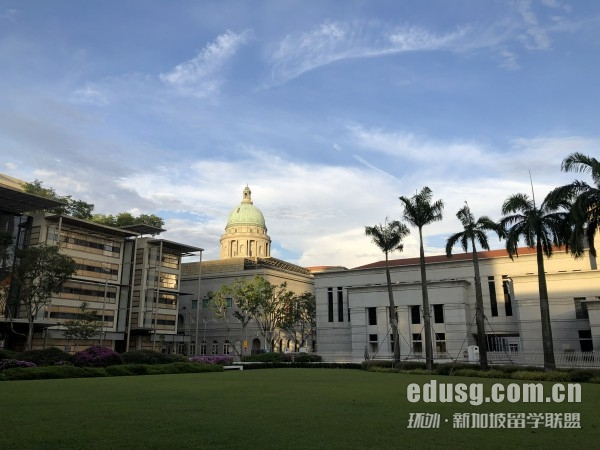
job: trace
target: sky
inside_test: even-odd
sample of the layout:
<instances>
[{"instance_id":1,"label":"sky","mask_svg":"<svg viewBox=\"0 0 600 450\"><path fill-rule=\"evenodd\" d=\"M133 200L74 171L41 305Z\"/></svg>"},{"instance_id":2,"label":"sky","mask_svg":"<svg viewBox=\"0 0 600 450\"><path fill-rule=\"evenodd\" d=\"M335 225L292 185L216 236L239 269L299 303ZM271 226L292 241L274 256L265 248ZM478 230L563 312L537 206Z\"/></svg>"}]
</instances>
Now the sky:
<instances>
[{"instance_id":1,"label":"sky","mask_svg":"<svg viewBox=\"0 0 600 450\"><path fill-rule=\"evenodd\" d=\"M189 1L105 0L101 2L0 0L0 172L28 181L39 180L59 193L95 204L95 213L157 214L165 219L166 239L204 248L204 260L216 259L229 213L241 202L244 186L250 186L254 203L263 213L272 243L271 256L304 266L335 265L354 267L383 259L381 251L364 234L365 227L402 219L403 209L398 196L410 197L427 185L444 204L444 219L423 229L426 255L443 254L447 237L463 228L455 214L467 201L474 214L499 220L502 203L511 194L526 193L541 199L553 188L585 175L561 172L561 161L573 151L596 157L600 154L600 2L581 0L487 0L345 0ZM401 253L392 253L393 258L418 256L418 231L412 228ZM493 249L504 245L490 235Z\"/></svg>"}]
</instances>

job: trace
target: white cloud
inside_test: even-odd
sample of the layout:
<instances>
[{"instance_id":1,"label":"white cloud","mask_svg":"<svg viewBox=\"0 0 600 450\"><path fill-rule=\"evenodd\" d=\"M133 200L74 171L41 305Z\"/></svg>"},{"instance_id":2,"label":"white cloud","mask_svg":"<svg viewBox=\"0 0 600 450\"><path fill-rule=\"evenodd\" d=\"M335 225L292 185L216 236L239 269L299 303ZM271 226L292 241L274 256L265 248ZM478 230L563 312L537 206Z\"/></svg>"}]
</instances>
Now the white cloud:
<instances>
[{"instance_id":1,"label":"white cloud","mask_svg":"<svg viewBox=\"0 0 600 450\"><path fill-rule=\"evenodd\" d=\"M238 34L228 30L227 32L217 37L215 41L208 44L201 50L197 56L190 60L180 64L170 71L159 75L160 80L167 84L200 97L208 96L217 93L223 81L221 71L227 62L231 60L241 46L248 42L250 35L249 30Z\"/></svg>"}]
</instances>

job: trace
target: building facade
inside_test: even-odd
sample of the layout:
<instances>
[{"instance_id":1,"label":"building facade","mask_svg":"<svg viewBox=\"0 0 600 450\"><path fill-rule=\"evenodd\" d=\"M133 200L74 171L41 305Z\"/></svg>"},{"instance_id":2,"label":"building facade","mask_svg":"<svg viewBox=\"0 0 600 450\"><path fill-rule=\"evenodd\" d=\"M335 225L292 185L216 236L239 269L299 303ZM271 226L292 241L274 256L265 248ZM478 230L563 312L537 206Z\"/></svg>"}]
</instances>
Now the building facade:
<instances>
[{"instance_id":1,"label":"building facade","mask_svg":"<svg viewBox=\"0 0 600 450\"><path fill-rule=\"evenodd\" d=\"M389 304L384 261L350 269L331 270L315 273L315 287L317 303L317 329L320 354L341 353L354 360L369 358L391 358L393 345L389 316ZM542 355L542 344L536 255L534 250L522 247L512 261L504 250L478 252L484 303L487 350L504 360L516 355ZM545 261L555 353L560 354L589 351L600 348L600 276L595 258L587 252L583 258L576 259L562 250L556 250L553 257ZM431 256L426 258L433 345L436 359L467 360L469 349L476 345L474 272L471 253L452 256ZM401 359L424 358L424 327L419 258L395 259L389 262L395 303L399 321Z\"/></svg>"}]
</instances>

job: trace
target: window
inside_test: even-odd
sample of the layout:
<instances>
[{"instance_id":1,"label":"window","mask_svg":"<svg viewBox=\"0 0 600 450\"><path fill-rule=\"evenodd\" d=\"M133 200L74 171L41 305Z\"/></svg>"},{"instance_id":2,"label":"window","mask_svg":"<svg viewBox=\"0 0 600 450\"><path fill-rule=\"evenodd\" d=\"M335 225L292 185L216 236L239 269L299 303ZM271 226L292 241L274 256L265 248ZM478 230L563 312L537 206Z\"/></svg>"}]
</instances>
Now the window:
<instances>
[{"instance_id":1,"label":"window","mask_svg":"<svg viewBox=\"0 0 600 450\"><path fill-rule=\"evenodd\" d=\"M207 345L206 341L203 340L201 343L200 352L200 354L204 355L207 354Z\"/></svg>"},{"instance_id":2,"label":"window","mask_svg":"<svg viewBox=\"0 0 600 450\"><path fill-rule=\"evenodd\" d=\"M191 309L197 309L198 304L198 300L192 300L191 305Z\"/></svg>"},{"instance_id":3,"label":"window","mask_svg":"<svg viewBox=\"0 0 600 450\"><path fill-rule=\"evenodd\" d=\"M410 306L411 310L411 323L414 324L420 324L421 322L420 307L419 305L412 305Z\"/></svg>"},{"instance_id":4,"label":"window","mask_svg":"<svg viewBox=\"0 0 600 450\"><path fill-rule=\"evenodd\" d=\"M491 312L491 316L498 316L497 300L496 295L496 291L494 277L489 275L488 280L489 292L490 296Z\"/></svg>"},{"instance_id":5,"label":"window","mask_svg":"<svg viewBox=\"0 0 600 450\"><path fill-rule=\"evenodd\" d=\"M512 308L511 287L511 281L507 275L502 275L503 284L504 300L505 310L506 316L513 316Z\"/></svg>"},{"instance_id":6,"label":"window","mask_svg":"<svg viewBox=\"0 0 600 450\"><path fill-rule=\"evenodd\" d=\"M373 342L377 343L378 341L378 335L376 334L369 334L369 342L373 343Z\"/></svg>"},{"instance_id":7,"label":"window","mask_svg":"<svg viewBox=\"0 0 600 450\"><path fill-rule=\"evenodd\" d=\"M229 341L227 340L226 340L223 345L223 354L225 355L229 355L231 352L231 346Z\"/></svg>"},{"instance_id":8,"label":"window","mask_svg":"<svg viewBox=\"0 0 600 450\"><path fill-rule=\"evenodd\" d=\"M413 352L416 353L422 353L422 344L421 333L414 333L412 334L413 346Z\"/></svg>"},{"instance_id":9,"label":"window","mask_svg":"<svg viewBox=\"0 0 600 450\"><path fill-rule=\"evenodd\" d=\"M208 308L209 306L210 299L208 298L203 298L202 303L202 308Z\"/></svg>"},{"instance_id":10,"label":"window","mask_svg":"<svg viewBox=\"0 0 600 450\"><path fill-rule=\"evenodd\" d=\"M578 331L580 343L580 348L582 352L589 352L593 351L593 344L591 330L580 330Z\"/></svg>"},{"instance_id":11,"label":"window","mask_svg":"<svg viewBox=\"0 0 600 450\"><path fill-rule=\"evenodd\" d=\"M435 333L436 339L436 352L441 353L446 353L446 348L445 333Z\"/></svg>"},{"instance_id":12,"label":"window","mask_svg":"<svg viewBox=\"0 0 600 450\"><path fill-rule=\"evenodd\" d=\"M212 347L212 353L213 355L218 353L218 342L217 340L213 340Z\"/></svg>"},{"instance_id":13,"label":"window","mask_svg":"<svg viewBox=\"0 0 600 450\"><path fill-rule=\"evenodd\" d=\"M587 319L589 318L588 313L587 306L585 302L586 297L576 297L574 299L575 313L576 319Z\"/></svg>"},{"instance_id":14,"label":"window","mask_svg":"<svg viewBox=\"0 0 600 450\"><path fill-rule=\"evenodd\" d=\"M375 307L369 307L368 309L367 307L368 319L368 324L371 325L377 325L377 308Z\"/></svg>"},{"instance_id":15,"label":"window","mask_svg":"<svg viewBox=\"0 0 600 450\"><path fill-rule=\"evenodd\" d=\"M390 334L390 342L391 352L393 353L395 348L394 333Z\"/></svg>"},{"instance_id":16,"label":"window","mask_svg":"<svg viewBox=\"0 0 600 450\"><path fill-rule=\"evenodd\" d=\"M328 322L333 322L334 320L333 301L333 292L332 288L328 288Z\"/></svg>"},{"instance_id":17,"label":"window","mask_svg":"<svg viewBox=\"0 0 600 450\"><path fill-rule=\"evenodd\" d=\"M178 343L177 346L177 353L180 354L185 354L185 343Z\"/></svg>"},{"instance_id":18,"label":"window","mask_svg":"<svg viewBox=\"0 0 600 450\"><path fill-rule=\"evenodd\" d=\"M344 320L343 307L343 290L342 286L337 288L338 312L338 322L343 322Z\"/></svg>"},{"instance_id":19,"label":"window","mask_svg":"<svg viewBox=\"0 0 600 450\"><path fill-rule=\"evenodd\" d=\"M444 311L443 304L435 304L433 305L434 319L434 323L444 323Z\"/></svg>"},{"instance_id":20,"label":"window","mask_svg":"<svg viewBox=\"0 0 600 450\"><path fill-rule=\"evenodd\" d=\"M226 307L228 308L232 308L233 306L233 299L231 297L227 297L226 300Z\"/></svg>"}]
</instances>

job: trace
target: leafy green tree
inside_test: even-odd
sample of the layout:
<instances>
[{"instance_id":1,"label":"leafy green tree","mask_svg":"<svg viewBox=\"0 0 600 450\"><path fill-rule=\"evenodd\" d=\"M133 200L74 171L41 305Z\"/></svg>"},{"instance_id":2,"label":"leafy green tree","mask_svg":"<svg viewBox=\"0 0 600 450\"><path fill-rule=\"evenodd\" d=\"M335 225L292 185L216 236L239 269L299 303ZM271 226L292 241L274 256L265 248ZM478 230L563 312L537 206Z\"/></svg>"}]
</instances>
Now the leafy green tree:
<instances>
[{"instance_id":1,"label":"leafy green tree","mask_svg":"<svg viewBox=\"0 0 600 450\"><path fill-rule=\"evenodd\" d=\"M452 258L452 251L454 246L460 242L462 249L468 253L469 244L472 249L472 256L475 278L476 308L476 319L478 340L478 344L480 352L480 364L483 370L488 370L487 350L487 346L485 334L485 320L477 246L477 242L482 249L489 250L489 245L486 232L493 231L497 233L501 236L501 230L498 224L497 224L487 216L483 216L476 220L468 205L466 205L458 211L456 215L463 225L463 231L453 234L448 238L446 246L446 254L448 258Z\"/></svg>"},{"instance_id":2,"label":"leafy green tree","mask_svg":"<svg viewBox=\"0 0 600 450\"><path fill-rule=\"evenodd\" d=\"M568 215L567 211L562 211L564 204L551 203L548 195L544 200L541 205L537 208L534 197L530 199L526 194L514 194L507 199L502 206L503 217L500 222L506 241L506 248L510 257L518 256L518 245L521 237L529 248L536 248L537 259L538 279L544 360L544 367L546 371L555 370L555 364L547 285L544 264L544 256L550 258L553 253L553 246L559 247L563 244L569 242L570 234Z\"/></svg>"},{"instance_id":3,"label":"leafy green tree","mask_svg":"<svg viewBox=\"0 0 600 450\"><path fill-rule=\"evenodd\" d=\"M138 216L133 216L131 213L123 212L115 215L94 214L91 220L97 223L109 226L117 227L121 227L140 224L150 225L161 229L164 225L164 220L156 215L150 214L142 214Z\"/></svg>"},{"instance_id":4,"label":"leafy green tree","mask_svg":"<svg viewBox=\"0 0 600 450\"><path fill-rule=\"evenodd\" d=\"M547 195L549 203L553 205L570 204L570 212L569 217L573 227L573 232L569 241L570 251L577 257L583 256L586 242L589 247L591 255L597 256L594 242L595 236L600 228L600 162L595 158L577 152L568 156L563 160L561 168L564 172L589 173L592 178L593 186L583 181L576 180L569 184L556 188Z\"/></svg>"},{"instance_id":5,"label":"leafy green tree","mask_svg":"<svg viewBox=\"0 0 600 450\"><path fill-rule=\"evenodd\" d=\"M425 259L422 230L424 226L428 225L434 222L442 220L442 213L444 205L442 200L432 201L432 191L426 185L422 190L410 198L403 196L399 197L404 207L404 211L403 218L418 229L419 233L420 247L420 265L424 323L426 355L426 366L428 370L433 370L433 346L431 332L431 313L429 304L427 284Z\"/></svg>"},{"instance_id":6,"label":"leafy green tree","mask_svg":"<svg viewBox=\"0 0 600 450\"><path fill-rule=\"evenodd\" d=\"M286 297L287 303L284 307L281 321L279 326L285 333L291 337L294 342L294 350L297 351L299 347L304 347L314 332L316 327L316 298L313 292L304 292L303 294Z\"/></svg>"},{"instance_id":7,"label":"leafy green tree","mask_svg":"<svg viewBox=\"0 0 600 450\"><path fill-rule=\"evenodd\" d=\"M53 188L46 188L41 185L44 183L36 179L33 183L24 183L24 190L28 193L64 202L64 206L53 208L51 211L57 214L63 214L85 220L91 219L94 205L80 200L74 200L71 195L65 196L59 196Z\"/></svg>"},{"instance_id":8,"label":"leafy green tree","mask_svg":"<svg viewBox=\"0 0 600 450\"><path fill-rule=\"evenodd\" d=\"M58 246L48 246L42 245L17 250L15 256L13 275L19 287L18 306L25 311L28 322L28 332L26 336L26 350L31 350L35 320L39 311L51 302L51 296L60 292L64 284L76 271L76 262L68 256L61 254Z\"/></svg>"},{"instance_id":9,"label":"leafy green tree","mask_svg":"<svg viewBox=\"0 0 600 450\"><path fill-rule=\"evenodd\" d=\"M380 224L378 225L365 227L365 234L372 238L372 242L385 254L385 264L389 305L389 314L394 342L393 350L394 354L394 362L400 362L400 344L398 326L398 317L393 294L391 278L389 267L389 254L394 251L403 251L403 245L402 241L410 232L406 225L396 220L389 222L386 217L385 225Z\"/></svg>"},{"instance_id":10,"label":"leafy green tree","mask_svg":"<svg viewBox=\"0 0 600 450\"><path fill-rule=\"evenodd\" d=\"M99 319L97 311L89 309L87 302L82 302L79 308L78 318L66 321L62 324L65 329L64 333L63 333L66 339L74 341L74 348L76 352L78 342L88 340L98 334L101 330L100 317Z\"/></svg>"},{"instance_id":11,"label":"leafy green tree","mask_svg":"<svg viewBox=\"0 0 600 450\"><path fill-rule=\"evenodd\" d=\"M209 293L209 308L214 314L216 319L224 323L229 341L233 342L245 340L246 336L246 329L252 317L248 308L248 303L245 295L246 287L246 282L242 280L235 280L231 285L222 285L215 293ZM232 333L236 330L231 325L231 318L236 319L240 324L239 334L235 335ZM243 349L234 345L233 348L237 356L242 356Z\"/></svg>"}]
</instances>

